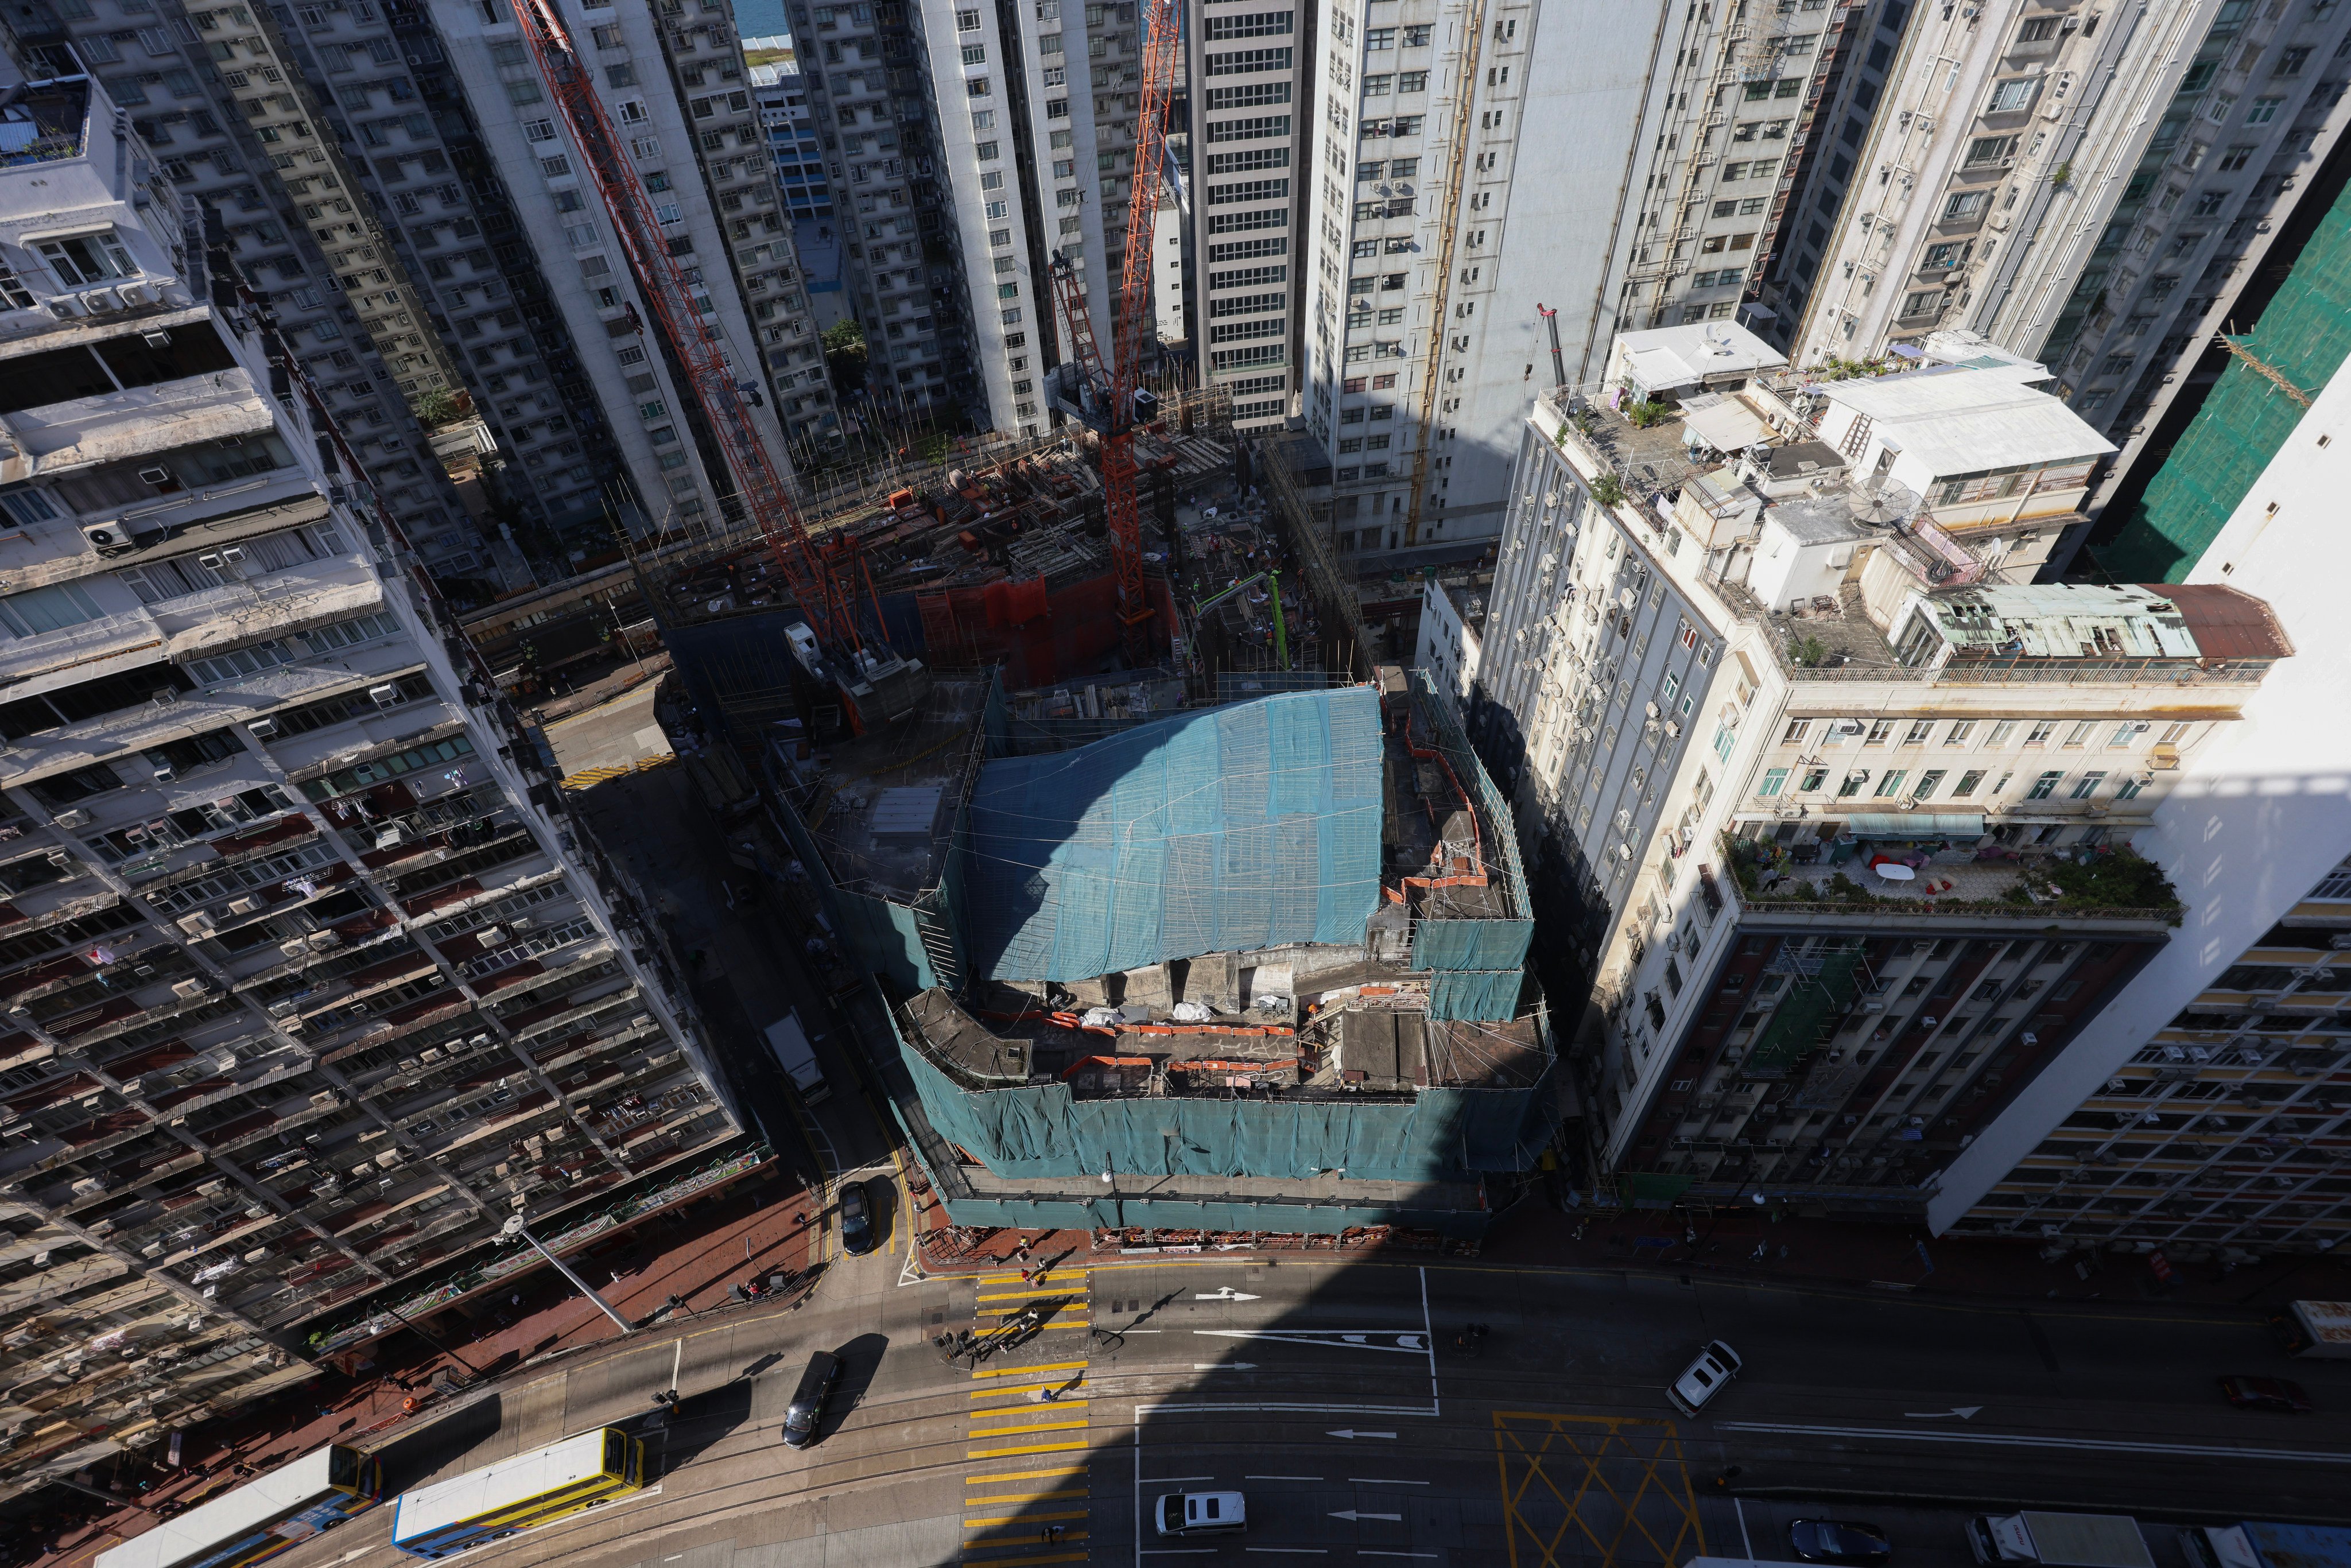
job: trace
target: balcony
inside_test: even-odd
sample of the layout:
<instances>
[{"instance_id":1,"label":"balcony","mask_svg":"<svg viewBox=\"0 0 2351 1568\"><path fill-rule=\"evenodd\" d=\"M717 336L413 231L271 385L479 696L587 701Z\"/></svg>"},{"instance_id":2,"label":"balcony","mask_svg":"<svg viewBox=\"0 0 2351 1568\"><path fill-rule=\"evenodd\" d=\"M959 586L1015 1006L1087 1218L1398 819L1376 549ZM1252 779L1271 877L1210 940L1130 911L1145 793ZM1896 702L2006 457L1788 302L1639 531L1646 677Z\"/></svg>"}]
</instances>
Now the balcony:
<instances>
[{"instance_id":1,"label":"balcony","mask_svg":"<svg viewBox=\"0 0 2351 1568\"><path fill-rule=\"evenodd\" d=\"M277 413L242 368L218 371L179 381L82 398L0 416L0 482L15 482L215 441L275 433Z\"/></svg>"}]
</instances>

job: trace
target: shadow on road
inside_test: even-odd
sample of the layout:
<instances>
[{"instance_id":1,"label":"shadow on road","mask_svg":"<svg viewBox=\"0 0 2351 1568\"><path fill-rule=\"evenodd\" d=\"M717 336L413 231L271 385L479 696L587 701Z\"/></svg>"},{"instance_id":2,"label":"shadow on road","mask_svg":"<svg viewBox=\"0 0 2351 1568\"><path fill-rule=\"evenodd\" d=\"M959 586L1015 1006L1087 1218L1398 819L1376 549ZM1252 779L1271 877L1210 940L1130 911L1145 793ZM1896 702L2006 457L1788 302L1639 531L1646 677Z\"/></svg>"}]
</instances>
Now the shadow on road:
<instances>
[{"instance_id":1,"label":"shadow on road","mask_svg":"<svg viewBox=\"0 0 2351 1568\"><path fill-rule=\"evenodd\" d=\"M442 1470L464 1468L460 1462L472 1449L497 1435L503 1421L502 1399L493 1393L429 1425L422 1426L376 1451L382 1464L387 1495L416 1486Z\"/></svg>"},{"instance_id":2,"label":"shadow on road","mask_svg":"<svg viewBox=\"0 0 2351 1568\"><path fill-rule=\"evenodd\" d=\"M666 1430L666 1440L661 1459L664 1473L688 1463L744 1425L749 1416L755 1385L749 1378L741 1378L682 1400L672 1414Z\"/></svg>"}]
</instances>

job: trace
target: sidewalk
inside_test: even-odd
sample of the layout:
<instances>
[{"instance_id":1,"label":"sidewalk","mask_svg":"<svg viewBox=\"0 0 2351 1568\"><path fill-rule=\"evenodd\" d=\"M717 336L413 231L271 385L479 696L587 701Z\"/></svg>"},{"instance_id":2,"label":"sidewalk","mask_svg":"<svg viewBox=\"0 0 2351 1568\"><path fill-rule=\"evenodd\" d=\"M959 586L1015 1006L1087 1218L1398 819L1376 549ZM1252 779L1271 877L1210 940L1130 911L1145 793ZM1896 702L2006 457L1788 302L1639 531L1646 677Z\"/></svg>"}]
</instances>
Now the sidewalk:
<instances>
[{"instance_id":1,"label":"sidewalk","mask_svg":"<svg viewBox=\"0 0 2351 1568\"><path fill-rule=\"evenodd\" d=\"M1341 1242L1317 1236L1304 1245L1231 1245L1232 1239L1167 1231L1168 1251L1263 1257L1332 1256L1351 1260L1407 1260L1491 1266L1628 1270L1959 1298L2161 1302L2266 1310L2292 1299L2351 1299L2351 1260L2294 1254L2225 1271L2212 1265L2173 1264L2168 1281L2160 1279L2145 1253L2074 1251L2045 1260L2038 1240L1931 1239L1923 1227L1797 1218L1772 1209L1719 1210L1689 1224L1677 1209L1601 1217L1560 1212L1533 1195L1502 1216L1481 1241L1439 1243L1419 1232ZM940 1276L1002 1270L1069 1255L1071 1264L1135 1254L1134 1248L1094 1249L1089 1230L951 1231L944 1227L925 1237L925 1267Z\"/></svg>"},{"instance_id":2,"label":"sidewalk","mask_svg":"<svg viewBox=\"0 0 2351 1568\"><path fill-rule=\"evenodd\" d=\"M509 1377L553 1354L608 1347L622 1337L616 1326L552 1269L541 1267L499 1298L444 1312L419 1331L399 1332L352 1356L355 1376L326 1368L308 1385L187 1430L181 1471L163 1466L161 1446L121 1456L83 1473L85 1486L148 1485L139 1502L190 1507L331 1441L373 1448L398 1436L413 1415L431 1412L455 1396L434 1391L435 1375L461 1384L469 1366ZM798 1177L780 1171L665 1215L566 1260L623 1316L642 1325L674 1295L684 1299L671 1322L731 1306L736 1283L805 1270L821 1218ZM78 1568L98 1552L151 1526L152 1516L132 1506L109 1512L96 1498L86 1500L90 1512L16 1541L5 1560L32 1568Z\"/></svg>"},{"instance_id":3,"label":"sidewalk","mask_svg":"<svg viewBox=\"0 0 2351 1568\"><path fill-rule=\"evenodd\" d=\"M517 701L516 706L528 720L543 727L591 709L659 678L672 668L671 655L664 650L644 656L642 663L623 656L611 668L573 687L570 691L534 702Z\"/></svg>"}]
</instances>

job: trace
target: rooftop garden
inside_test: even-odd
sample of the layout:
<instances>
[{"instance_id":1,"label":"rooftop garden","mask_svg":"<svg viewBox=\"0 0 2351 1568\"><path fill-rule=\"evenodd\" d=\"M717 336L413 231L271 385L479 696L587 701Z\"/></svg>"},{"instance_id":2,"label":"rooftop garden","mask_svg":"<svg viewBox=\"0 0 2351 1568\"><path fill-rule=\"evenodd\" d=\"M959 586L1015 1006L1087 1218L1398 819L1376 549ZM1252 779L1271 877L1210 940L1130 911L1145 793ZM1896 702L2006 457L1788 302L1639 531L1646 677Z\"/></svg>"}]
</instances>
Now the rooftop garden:
<instances>
[{"instance_id":1,"label":"rooftop garden","mask_svg":"<svg viewBox=\"0 0 2351 1568\"><path fill-rule=\"evenodd\" d=\"M2181 923L2182 906L2172 883L2157 863L2122 846L2081 847L2039 859L1981 859L1957 865L1925 864L1908 882L1881 882L1857 855L1848 865L1799 862L1789 846L1723 836L1722 853L1745 901L1755 907L1820 912L1863 907L1883 912L2016 915L2020 908L2039 908L2074 917L2159 917L2174 926Z\"/></svg>"}]
</instances>

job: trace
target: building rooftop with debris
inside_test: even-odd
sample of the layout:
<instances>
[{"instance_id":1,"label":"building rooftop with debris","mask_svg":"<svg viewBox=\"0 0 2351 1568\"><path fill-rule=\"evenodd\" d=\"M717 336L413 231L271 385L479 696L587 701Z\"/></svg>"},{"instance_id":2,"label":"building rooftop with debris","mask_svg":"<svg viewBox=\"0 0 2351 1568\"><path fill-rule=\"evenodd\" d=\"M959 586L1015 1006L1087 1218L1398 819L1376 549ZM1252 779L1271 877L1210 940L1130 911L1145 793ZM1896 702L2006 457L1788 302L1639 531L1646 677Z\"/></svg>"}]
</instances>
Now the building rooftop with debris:
<instances>
[{"instance_id":1,"label":"building rooftop with debris","mask_svg":"<svg viewBox=\"0 0 2351 1568\"><path fill-rule=\"evenodd\" d=\"M912 1089L911 1121L958 1223L1095 1223L1103 1172L1153 1178L1145 1223L1222 1229L1316 1229L1396 1220L1458 1232L1481 1228L1480 1173L1527 1168L1555 1122L1557 1084L1544 1010L1524 967L1533 928L1507 812L1464 740L1449 698L1423 673L1387 668L1377 681L1078 721L1023 718L989 677L935 685L934 711L881 758L785 745L781 818L808 878L857 965L883 978ZM1246 1203L1282 1207L1286 1187L1337 1173L1345 1179L1280 1217L1237 1208L1236 1181L1268 1184Z\"/></svg>"}]
</instances>

